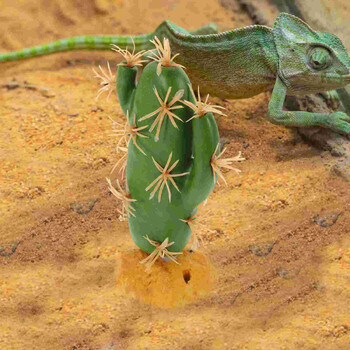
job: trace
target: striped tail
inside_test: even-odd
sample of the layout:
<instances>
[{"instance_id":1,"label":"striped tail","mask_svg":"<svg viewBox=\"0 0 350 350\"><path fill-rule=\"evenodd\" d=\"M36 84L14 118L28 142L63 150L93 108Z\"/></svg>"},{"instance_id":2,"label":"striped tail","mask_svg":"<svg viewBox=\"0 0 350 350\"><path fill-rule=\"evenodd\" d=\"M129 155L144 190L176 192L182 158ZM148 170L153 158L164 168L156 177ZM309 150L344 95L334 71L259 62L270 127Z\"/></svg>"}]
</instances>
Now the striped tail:
<instances>
[{"instance_id":1,"label":"striped tail","mask_svg":"<svg viewBox=\"0 0 350 350\"><path fill-rule=\"evenodd\" d=\"M132 36L80 36L63 39L50 43L42 45L11 52L0 54L0 62L17 61L17 60L26 59L59 52L78 50L110 50L113 43L123 49L129 48L131 51L133 47L132 39L135 43L135 51L147 50L152 48L154 46L149 42L154 36L153 32L151 34L140 35L131 37Z\"/></svg>"},{"instance_id":2,"label":"striped tail","mask_svg":"<svg viewBox=\"0 0 350 350\"><path fill-rule=\"evenodd\" d=\"M169 25L169 21L165 21L152 33L142 35L134 36L80 36L63 39L50 43L20 50L0 54L0 63L3 62L16 61L50 54L60 52L76 50L111 50L111 44L114 44L123 49L129 48L129 50L133 50L133 40L135 44L135 52L146 50L153 49L154 45L150 42L156 34L161 40L165 31L164 31ZM216 25L212 23L210 23L192 32L187 32L181 28L176 26L181 32L185 32L192 35L201 35L217 33L218 31Z\"/></svg>"}]
</instances>

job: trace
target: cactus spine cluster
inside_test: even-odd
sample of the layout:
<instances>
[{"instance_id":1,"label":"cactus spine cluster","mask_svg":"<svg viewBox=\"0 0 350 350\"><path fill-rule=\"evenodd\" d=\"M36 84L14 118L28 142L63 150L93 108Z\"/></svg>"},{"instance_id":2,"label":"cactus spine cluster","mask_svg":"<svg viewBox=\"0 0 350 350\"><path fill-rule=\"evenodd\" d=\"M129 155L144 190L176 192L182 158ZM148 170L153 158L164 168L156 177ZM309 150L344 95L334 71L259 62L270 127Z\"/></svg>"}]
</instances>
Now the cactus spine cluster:
<instances>
[{"instance_id":1,"label":"cactus spine cluster","mask_svg":"<svg viewBox=\"0 0 350 350\"><path fill-rule=\"evenodd\" d=\"M232 161L243 160L239 157L224 160L220 159L219 138L218 129L212 112L223 114L219 107L200 101L199 90L197 99L187 76L182 67L174 62L170 54L169 42L164 38L164 46L156 37L153 42L156 48L153 61L146 66L137 82L138 66L141 62L141 55L115 48L127 59L118 66L117 83L117 94L123 112L128 119L124 130L119 130L127 143L126 190L117 182L118 190L109 182L110 189L118 199L123 201L123 214L127 215L132 239L139 248L151 255L144 261L151 265L159 256L168 258L176 262L175 257L181 253L190 238L191 230L189 223L193 220L199 204L206 200L213 189L220 173L219 166L225 166L232 169L229 165Z\"/></svg>"}]
</instances>

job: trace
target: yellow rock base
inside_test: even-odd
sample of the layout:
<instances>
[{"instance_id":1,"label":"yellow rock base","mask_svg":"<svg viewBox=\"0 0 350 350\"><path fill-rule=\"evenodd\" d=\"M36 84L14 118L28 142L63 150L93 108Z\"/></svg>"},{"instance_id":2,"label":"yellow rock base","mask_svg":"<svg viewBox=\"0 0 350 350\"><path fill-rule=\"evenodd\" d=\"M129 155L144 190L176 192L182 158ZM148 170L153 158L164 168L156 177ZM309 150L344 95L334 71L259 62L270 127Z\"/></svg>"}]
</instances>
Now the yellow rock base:
<instances>
[{"instance_id":1,"label":"yellow rock base","mask_svg":"<svg viewBox=\"0 0 350 350\"><path fill-rule=\"evenodd\" d=\"M177 259L179 265L171 261L167 262L158 259L147 273L144 265L139 262L148 256L148 255L140 250L134 250L120 253L118 257L117 284L118 288L122 288L128 295L139 299L146 303L165 308L171 308L183 306L187 303L198 299L204 296L212 289L216 276L214 269L203 254L196 252L191 253L184 251Z\"/></svg>"}]
</instances>

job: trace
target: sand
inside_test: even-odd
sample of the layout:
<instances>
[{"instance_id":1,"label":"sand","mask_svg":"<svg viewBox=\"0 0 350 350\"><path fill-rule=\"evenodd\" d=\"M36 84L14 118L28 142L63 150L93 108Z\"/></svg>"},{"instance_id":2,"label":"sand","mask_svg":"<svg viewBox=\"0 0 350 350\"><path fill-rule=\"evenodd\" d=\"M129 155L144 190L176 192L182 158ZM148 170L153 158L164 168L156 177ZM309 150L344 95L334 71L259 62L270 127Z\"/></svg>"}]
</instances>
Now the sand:
<instances>
[{"instance_id":1,"label":"sand","mask_svg":"<svg viewBox=\"0 0 350 350\"><path fill-rule=\"evenodd\" d=\"M239 101L224 101L213 97L210 102L227 107L227 117L216 117L221 136L227 143L226 157L234 156L240 151L247 160L237 165L243 172L224 171L228 185L217 186L205 206L200 209L195 232L202 236L204 243L193 259L203 265L202 274L195 274L187 252L182 266L166 264L172 282L167 284L159 261L151 280L152 285L163 285L162 293L155 289L158 302L121 287L121 263L142 257L131 240L127 223L119 221L115 199L109 193L105 179L120 156L115 150L117 140L112 137L109 116L120 122L125 121L115 94L107 102L104 96L95 101L99 83L93 77L92 69L109 58L115 72L118 59L112 52L72 52L20 62L0 65L0 83L18 84L17 89L3 84L0 90L0 349L189 349L349 349L350 339L349 299L350 287L349 185L330 171L331 167L338 159L303 142L291 130L269 123L265 118L270 93ZM15 1L3 0L1 4L0 50L11 50L79 34L137 34L151 31L166 18L190 30L212 21L217 22L221 30L250 24L250 18L237 7L229 10L213 0L175 1L101 1ZM129 276L141 276L132 283L134 289L146 282L139 270ZM207 289L200 284L207 280Z\"/></svg>"}]
</instances>

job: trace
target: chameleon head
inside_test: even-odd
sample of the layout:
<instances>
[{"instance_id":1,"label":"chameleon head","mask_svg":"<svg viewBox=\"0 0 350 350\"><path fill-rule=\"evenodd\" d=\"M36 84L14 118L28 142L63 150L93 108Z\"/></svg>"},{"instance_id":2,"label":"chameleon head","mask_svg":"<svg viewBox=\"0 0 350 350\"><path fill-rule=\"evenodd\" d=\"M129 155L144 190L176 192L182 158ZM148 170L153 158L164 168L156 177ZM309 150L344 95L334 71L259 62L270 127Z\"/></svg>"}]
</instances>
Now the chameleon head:
<instances>
[{"instance_id":1,"label":"chameleon head","mask_svg":"<svg viewBox=\"0 0 350 350\"><path fill-rule=\"evenodd\" d=\"M323 91L327 91L343 87L350 84L350 60L347 51L338 37L333 34L313 31L307 24L298 18L288 14L282 13L276 19L273 31L274 35L274 39L279 59L279 75L288 88L288 94L299 95Z\"/></svg>"}]
</instances>

